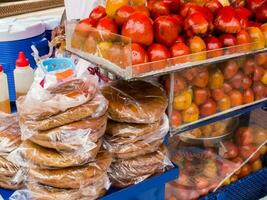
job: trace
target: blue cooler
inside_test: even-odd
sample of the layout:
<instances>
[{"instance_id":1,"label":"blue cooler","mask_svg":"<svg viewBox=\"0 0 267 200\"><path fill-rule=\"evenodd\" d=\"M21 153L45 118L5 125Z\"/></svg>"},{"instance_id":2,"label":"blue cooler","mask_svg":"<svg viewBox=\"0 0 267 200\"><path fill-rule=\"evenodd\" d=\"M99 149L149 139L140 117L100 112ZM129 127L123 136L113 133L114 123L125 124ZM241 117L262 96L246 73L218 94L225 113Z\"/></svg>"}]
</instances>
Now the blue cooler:
<instances>
[{"instance_id":1,"label":"blue cooler","mask_svg":"<svg viewBox=\"0 0 267 200\"><path fill-rule=\"evenodd\" d=\"M4 71L7 75L9 88L10 101L15 101L16 99L15 89L14 82L14 76L13 72L15 68L15 62L18 56L18 52L23 51L28 59L32 68L35 68L36 66L35 60L31 54L32 53L31 46L33 44L38 43L44 39L45 35L45 27L42 22L32 21L32 22L28 20L23 22L24 21L19 21L14 18L10 19L6 19L0 20L0 64L3 64Z\"/></svg>"}]
</instances>

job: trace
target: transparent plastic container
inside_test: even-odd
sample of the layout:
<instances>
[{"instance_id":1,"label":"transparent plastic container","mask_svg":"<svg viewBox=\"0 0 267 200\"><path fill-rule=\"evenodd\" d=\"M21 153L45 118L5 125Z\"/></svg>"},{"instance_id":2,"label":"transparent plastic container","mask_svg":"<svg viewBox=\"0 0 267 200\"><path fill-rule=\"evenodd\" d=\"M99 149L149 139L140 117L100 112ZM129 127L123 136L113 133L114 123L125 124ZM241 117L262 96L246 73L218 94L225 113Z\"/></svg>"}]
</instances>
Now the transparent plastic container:
<instances>
[{"instance_id":1,"label":"transparent plastic container","mask_svg":"<svg viewBox=\"0 0 267 200\"><path fill-rule=\"evenodd\" d=\"M232 59L214 64L208 64L181 70L177 72L165 76L162 81L169 96L169 106L168 111L172 128L170 133L175 133L197 123L240 109L259 103L266 101L267 97L267 52L244 56L240 58Z\"/></svg>"},{"instance_id":2,"label":"transparent plastic container","mask_svg":"<svg viewBox=\"0 0 267 200\"><path fill-rule=\"evenodd\" d=\"M254 42L230 47L195 53L177 57L173 57L168 59L134 65L132 65L131 58L131 38L125 37L121 35L110 33L93 28L85 28L81 26L78 21L71 21L66 23L66 48L73 53L89 61L94 63L116 75L124 79L128 79L158 75L166 74L183 69L197 66L205 64L209 64L255 53L266 51L259 42Z\"/></svg>"}]
</instances>

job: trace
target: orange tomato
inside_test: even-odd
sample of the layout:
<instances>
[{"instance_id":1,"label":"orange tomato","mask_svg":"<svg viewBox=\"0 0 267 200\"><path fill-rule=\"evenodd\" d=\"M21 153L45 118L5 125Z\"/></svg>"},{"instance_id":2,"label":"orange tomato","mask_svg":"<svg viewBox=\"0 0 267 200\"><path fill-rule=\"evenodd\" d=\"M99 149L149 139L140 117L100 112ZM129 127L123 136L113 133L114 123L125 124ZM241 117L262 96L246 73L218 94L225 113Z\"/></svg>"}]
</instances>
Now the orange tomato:
<instances>
[{"instance_id":1,"label":"orange tomato","mask_svg":"<svg viewBox=\"0 0 267 200\"><path fill-rule=\"evenodd\" d=\"M243 103L246 104L250 103L254 101L255 97L253 90L250 88L246 90L245 90L243 94Z\"/></svg>"},{"instance_id":2,"label":"orange tomato","mask_svg":"<svg viewBox=\"0 0 267 200\"><path fill-rule=\"evenodd\" d=\"M229 92L230 102L231 100L231 106L234 107L238 106L243 104L243 97L240 91L236 90L233 90Z\"/></svg>"},{"instance_id":3,"label":"orange tomato","mask_svg":"<svg viewBox=\"0 0 267 200\"><path fill-rule=\"evenodd\" d=\"M217 89L222 87L224 82L224 77L222 73L218 68L217 70L213 70L210 74L209 83L209 88L212 89Z\"/></svg>"},{"instance_id":4,"label":"orange tomato","mask_svg":"<svg viewBox=\"0 0 267 200\"><path fill-rule=\"evenodd\" d=\"M182 92L181 93L174 97L173 104L174 109L179 110L184 110L190 107L190 106L192 102L192 92L188 90Z\"/></svg>"},{"instance_id":5,"label":"orange tomato","mask_svg":"<svg viewBox=\"0 0 267 200\"><path fill-rule=\"evenodd\" d=\"M192 55L191 54L191 59L192 61L205 60L207 55L206 54L206 45L204 41L199 37L197 36L195 36L189 40L189 47L191 51Z\"/></svg>"},{"instance_id":6,"label":"orange tomato","mask_svg":"<svg viewBox=\"0 0 267 200\"><path fill-rule=\"evenodd\" d=\"M258 49L264 48L265 44L265 38L261 30L257 27L251 27L247 28L248 33L251 39L251 41L253 44L251 46L253 50Z\"/></svg>"},{"instance_id":7,"label":"orange tomato","mask_svg":"<svg viewBox=\"0 0 267 200\"><path fill-rule=\"evenodd\" d=\"M251 164L252 168L252 171L255 172L261 169L262 167L262 163L260 159L259 159L255 161Z\"/></svg>"},{"instance_id":8,"label":"orange tomato","mask_svg":"<svg viewBox=\"0 0 267 200\"><path fill-rule=\"evenodd\" d=\"M182 124L182 116L180 112L178 111L174 111L176 110L172 111L171 122L173 128L176 128Z\"/></svg>"},{"instance_id":9,"label":"orange tomato","mask_svg":"<svg viewBox=\"0 0 267 200\"><path fill-rule=\"evenodd\" d=\"M187 108L187 109L182 112L182 114L183 122L188 123L196 121L199 119L199 110L197 106L193 103Z\"/></svg>"},{"instance_id":10,"label":"orange tomato","mask_svg":"<svg viewBox=\"0 0 267 200\"><path fill-rule=\"evenodd\" d=\"M223 111L227 110L231 108L231 101L229 97L230 96L225 95L224 97L217 102L217 107L218 111Z\"/></svg>"}]
</instances>

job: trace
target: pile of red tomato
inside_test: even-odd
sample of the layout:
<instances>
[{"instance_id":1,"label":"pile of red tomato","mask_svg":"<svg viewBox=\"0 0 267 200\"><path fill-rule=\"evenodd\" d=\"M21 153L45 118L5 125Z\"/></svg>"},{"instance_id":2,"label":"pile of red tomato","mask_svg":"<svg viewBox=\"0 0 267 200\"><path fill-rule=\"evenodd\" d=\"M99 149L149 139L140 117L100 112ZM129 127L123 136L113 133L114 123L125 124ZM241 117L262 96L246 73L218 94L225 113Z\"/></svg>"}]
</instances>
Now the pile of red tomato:
<instances>
[{"instance_id":1,"label":"pile of red tomato","mask_svg":"<svg viewBox=\"0 0 267 200\"><path fill-rule=\"evenodd\" d=\"M119 55L130 51L124 51L127 46L119 45L115 38L111 33L118 34L132 39L131 49L132 53L132 65L136 65L145 63L165 60L169 58L187 55L194 53L203 52L194 56L177 60L173 59L171 64L204 59L222 55L226 53L233 53L241 48L233 48L225 52L221 47L230 47L256 42L254 45L243 46L244 50L264 48L267 35L267 16L266 11L267 4L265 0L248 0L247 6L239 5L227 6L223 7L218 0L208 0L201 6L195 3L181 3L180 0L147 0L146 5L142 5L145 1L131 1L136 5L129 5L128 0L121 0L116 3L112 3L113 0L108 0L106 8L99 6L93 9L88 18L80 21L80 26L77 26L77 31L84 31L88 28L92 27L105 32L101 35L101 39L110 42L104 44L104 49L114 48L107 56L114 62ZM162 68L171 63L163 62L157 64L143 65L137 70L141 73ZM99 43L99 37L95 36L87 38L90 42L90 45ZM90 48L84 48L85 51L90 51ZM207 54L206 50L214 50ZM76 47L79 41L76 41Z\"/></svg>"}]
</instances>

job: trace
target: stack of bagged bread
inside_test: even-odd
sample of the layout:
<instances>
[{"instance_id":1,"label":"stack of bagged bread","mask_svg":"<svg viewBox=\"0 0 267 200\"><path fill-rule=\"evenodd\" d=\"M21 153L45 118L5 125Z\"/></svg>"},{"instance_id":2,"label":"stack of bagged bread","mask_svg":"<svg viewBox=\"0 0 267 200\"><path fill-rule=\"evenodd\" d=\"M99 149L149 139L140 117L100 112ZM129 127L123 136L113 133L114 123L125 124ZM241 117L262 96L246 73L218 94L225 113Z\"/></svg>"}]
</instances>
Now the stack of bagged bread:
<instances>
[{"instance_id":1,"label":"stack of bagged bread","mask_svg":"<svg viewBox=\"0 0 267 200\"><path fill-rule=\"evenodd\" d=\"M36 80L26 96L18 99L17 104L22 135L23 142L19 148L10 158L17 161L21 165L28 168L26 185L30 192L32 200L92 199L96 199L104 194L110 185L107 171L110 166L112 159L111 154L101 149L102 144L107 122L107 116L108 102L97 88L95 83L88 81L91 79L74 76L57 82L50 77L51 81L40 85Z\"/></svg>"},{"instance_id":2,"label":"stack of bagged bread","mask_svg":"<svg viewBox=\"0 0 267 200\"><path fill-rule=\"evenodd\" d=\"M21 135L19 125L18 118L16 114L7 114L0 112L0 188L15 189L19 189L23 187L23 178L18 174L23 174L22 171L24 170L19 167L19 166L12 162L8 160L8 155L13 151L18 148L21 143Z\"/></svg>"},{"instance_id":3,"label":"stack of bagged bread","mask_svg":"<svg viewBox=\"0 0 267 200\"><path fill-rule=\"evenodd\" d=\"M169 129L169 122L165 112L168 102L165 94L161 87L151 83L143 81L132 81L128 82L124 81L116 81L102 88L103 95L108 99L109 103L108 113L110 118L107 125L107 129L104 138L104 147L111 153L114 158L110 168L109 175L113 186L120 188L139 183L152 175L163 172L168 167L172 165L168 158L168 151L162 143Z\"/></svg>"}]
</instances>

